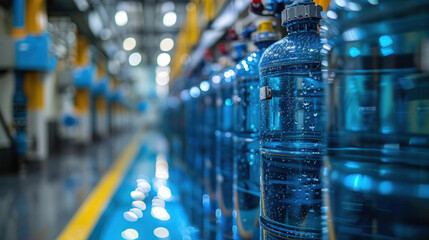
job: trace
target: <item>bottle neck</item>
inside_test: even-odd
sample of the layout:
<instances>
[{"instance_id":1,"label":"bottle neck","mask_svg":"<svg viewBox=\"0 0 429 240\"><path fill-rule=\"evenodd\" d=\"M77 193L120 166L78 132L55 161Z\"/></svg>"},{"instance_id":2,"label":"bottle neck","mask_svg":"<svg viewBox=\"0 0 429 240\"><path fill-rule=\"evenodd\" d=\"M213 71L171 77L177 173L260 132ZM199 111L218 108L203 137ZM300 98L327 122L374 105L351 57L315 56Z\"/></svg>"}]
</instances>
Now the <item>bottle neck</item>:
<instances>
[{"instance_id":1,"label":"bottle neck","mask_svg":"<svg viewBox=\"0 0 429 240\"><path fill-rule=\"evenodd\" d=\"M319 20L318 18L307 18L309 19L296 20L288 22L286 26L288 33L288 34L305 33L303 32L309 33L307 32L317 33L318 30Z\"/></svg>"},{"instance_id":2,"label":"bottle neck","mask_svg":"<svg viewBox=\"0 0 429 240\"><path fill-rule=\"evenodd\" d=\"M258 50L264 50L274 43L276 41L268 40L267 41L263 41L255 42L256 47L257 45Z\"/></svg>"}]
</instances>

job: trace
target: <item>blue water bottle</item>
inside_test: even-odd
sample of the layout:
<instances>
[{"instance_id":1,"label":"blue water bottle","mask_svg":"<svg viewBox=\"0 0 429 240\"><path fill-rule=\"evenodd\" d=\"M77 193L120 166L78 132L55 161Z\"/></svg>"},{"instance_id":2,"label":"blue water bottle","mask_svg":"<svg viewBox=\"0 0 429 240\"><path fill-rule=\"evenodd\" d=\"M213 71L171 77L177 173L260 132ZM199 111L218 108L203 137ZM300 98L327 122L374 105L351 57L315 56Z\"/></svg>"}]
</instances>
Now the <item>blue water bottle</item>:
<instances>
[{"instance_id":1,"label":"blue water bottle","mask_svg":"<svg viewBox=\"0 0 429 240\"><path fill-rule=\"evenodd\" d=\"M203 198L204 216L204 228L203 239L214 240L216 236L216 210L217 206L216 193L216 186L217 188L215 167L216 163L216 150L215 146L216 142L216 137L215 133L216 129L216 90L219 84L216 79L217 74L211 77L210 81L205 81L201 82L200 87L201 91L206 93L203 95L204 101L204 138L202 140L205 146L204 163L204 176L205 194Z\"/></svg>"},{"instance_id":2,"label":"blue water bottle","mask_svg":"<svg viewBox=\"0 0 429 240\"><path fill-rule=\"evenodd\" d=\"M233 98L233 82L235 81L236 73L235 67L228 67L217 76L220 78L220 84L216 91L217 124L217 128L215 133L216 137L216 166L217 194L218 206L216 211L218 226L217 239L233 239L233 220L232 216L233 210L233 140ZM244 56L245 43L236 43L234 46L234 57L236 61Z\"/></svg>"},{"instance_id":3,"label":"blue water bottle","mask_svg":"<svg viewBox=\"0 0 429 240\"><path fill-rule=\"evenodd\" d=\"M406 1L392 0L359 0L354 2L344 1L334 1L327 12L326 22L321 28L324 37L323 64L326 71L323 78L328 85L327 99L328 103L328 154L324 170L327 190L326 198L326 239L429 239L429 62L429 0L410 0Z\"/></svg>"},{"instance_id":4,"label":"blue water bottle","mask_svg":"<svg viewBox=\"0 0 429 240\"><path fill-rule=\"evenodd\" d=\"M321 17L321 6L317 6L310 0L296 0L282 12L282 24L288 29L288 36L272 45L264 53L260 63L261 143L261 211L260 223L262 227L262 239L320 239L322 234L321 229L321 180L319 176L322 164L324 121L324 96L321 75L321 68L320 51L322 46L318 32L319 21Z\"/></svg>"},{"instance_id":5,"label":"blue water bottle","mask_svg":"<svg viewBox=\"0 0 429 240\"><path fill-rule=\"evenodd\" d=\"M184 177L182 189L181 194L181 198L188 215L190 218L193 223L193 204L192 197L193 185L193 181L192 174L188 174L190 173L194 163L193 159L195 155L194 147L195 143L195 129L193 126L196 124L194 123L196 112L196 107L195 102L191 97L189 93L189 87L181 92L181 96L183 103L184 107L184 114L185 118L184 125L184 138L185 142L184 151L184 157L185 159L183 169Z\"/></svg>"},{"instance_id":6,"label":"blue water bottle","mask_svg":"<svg viewBox=\"0 0 429 240\"><path fill-rule=\"evenodd\" d=\"M234 135L233 139L234 145L234 209L234 239L259 239L260 170L259 132L260 124L259 81L259 63L262 55L267 47L279 39L279 35L275 32L271 20L260 23L258 32L253 33L253 40L258 49L256 52L252 53L239 62L236 67L237 70L236 79L234 83Z\"/></svg>"}]
</instances>

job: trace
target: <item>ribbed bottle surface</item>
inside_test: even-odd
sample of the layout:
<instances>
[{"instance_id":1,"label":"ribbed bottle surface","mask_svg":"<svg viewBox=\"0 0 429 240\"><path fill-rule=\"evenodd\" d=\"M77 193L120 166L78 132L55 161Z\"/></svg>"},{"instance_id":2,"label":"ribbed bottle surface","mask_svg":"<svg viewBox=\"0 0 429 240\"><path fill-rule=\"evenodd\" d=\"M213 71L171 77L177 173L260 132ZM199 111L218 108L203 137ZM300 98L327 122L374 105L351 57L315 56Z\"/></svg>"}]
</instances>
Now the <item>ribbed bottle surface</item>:
<instances>
[{"instance_id":1,"label":"ribbed bottle surface","mask_svg":"<svg viewBox=\"0 0 429 240\"><path fill-rule=\"evenodd\" d=\"M217 128L215 133L216 137L216 168L217 190L217 196L218 204L217 217L219 226L218 239L232 239L233 235L232 230L233 222L232 218L233 208L233 155L233 139L232 135L233 119L233 82L235 79L235 72L233 67L224 70L221 74L221 81L220 85L216 91L217 124Z\"/></svg>"},{"instance_id":2,"label":"ribbed bottle surface","mask_svg":"<svg viewBox=\"0 0 429 240\"><path fill-rule=\"evenodd\" d=\"M215 133L216 129L216 104L215 106L216 98L215 85L211 81L210 90L203 96L204 100L204 138L200 140L203 141L205 146L204 163L205 164L204 171L204 178L205 192L207 195L207 199L203 199L203 202L205 214L205 219L203 239L214 240L216 235L216 216L215 214L217 205L216 194L216 173L215 169L216 161L216 151L215 147L216 141L216 137Z\"/></svg>"},{"instance_id":3,"label":"ribbed bottle surface","mask_svg":"<svg viewBox=\"0 0 429 240\"><path fill-rule=\"evenodd\" d=\"M235 212L234 219L234 239L259 239L259 226L260 180L260 162L259 139L260 117L259 88L259 64L263 49L249 55L239 62L236 67L237 71L236 79L234 83L234 139L234 208Z\"/></svg>"},{"instance_id":4,"label":"ribbed bottle surface","mask_svg":"<svg viewBox=\"0 0 429 240\"><path fill-rule=\"evenodd\" d=\"M346 2L346 6L334 2L328 12L329 17L322 27L324 34L324 64L326 71L324 78L328 85L328 154L324 171L327 189L326 200L326 239L427 239L429 235L429 63L429 0L407 1L389 0L367 1L359 0L352 3Z\"/></svg>"},{"instance_id":5,"label":"ribbed bottle surface","mask_svg":"<svg viewBox=\"0 0 429 240\"><path fill-rule=\"evenodd\" d=\"M321 47L320 38L317 32L318 19L303 19L288 25L289 36L272 45L264 52L260 65L260 88L268 87L271 91L271 96L261 100L261 208L260 222L262 226L262 239L321 239L321 183L320 174L324 145L322 141L324 129L324 96L321 72L320 51Z\"/></svg>"}]
</instances>

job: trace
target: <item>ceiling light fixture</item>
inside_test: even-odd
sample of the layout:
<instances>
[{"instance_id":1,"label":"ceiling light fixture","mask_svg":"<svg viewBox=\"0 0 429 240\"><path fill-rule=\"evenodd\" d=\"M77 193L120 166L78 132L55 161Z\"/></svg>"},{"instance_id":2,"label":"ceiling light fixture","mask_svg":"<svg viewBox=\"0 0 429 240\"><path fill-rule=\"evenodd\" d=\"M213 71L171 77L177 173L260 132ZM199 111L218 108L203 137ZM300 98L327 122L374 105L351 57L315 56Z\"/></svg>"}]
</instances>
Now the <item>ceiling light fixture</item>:
<instances>
[{"instance_id":1,"label":"ceiling light fixture","mask_svg":"<svg viewBox=\"0 0 429 240\"><path fill-rule=\"evenodd\" d=\"M169 51L173 49L174 45L174 40L170 38L164 38L160 43L160 49L163 51Z\"/></svg>"},{"instance_id":2,"label":"ceiling light fixture","mask_svg":"<svg viewBox=\"0 0 429 240\"><path fill-rule=\"evenodd\" d=\"M133 50L136 46L136 42L135 38L131 37L126 38L123 42L123 49L127 51L129 51Z\"/></svg>"},{"instance_id":3,"label":"ceiling light fixture","mask_svg":"<svg viewBox=\"0 0 429 240\"><path fill-rule=\"evenodd\" d=\"M176 24L177 18L177 14L175 12L171 11L166 13L165 13L163 17L163 22L164 26L169 27L174 26Z\"/></svg>"},{"instance_id":4,"label":"ceiling light fixture","mask_svg":"<svg viewBox=\"0 0 429 240\"><path fill-rule=\"evenodd\" d=\"M157 58L157 64L160 66L164 67L169 65L171 60L171 58L169 54L167 53L160 53Z\"/></svg>"},{"instance_id":5,"label":"ceiling light fixture","mask_svg":"<svg viewBox=\"0 0 429 240\"><path fill-rule=\"evenodd\" d=\"M142 57L140 53L134 52L136 53L132 53L129 57L129 64L132 66L136 66L140 64L142 59Z\"/></svg>"},{"instance_id":6,"label":"ceiling light fixture","mask_svg":"<svg viewBox=\"0 0 429 240\"><path fill-rule=\"evenodd\" d=\"M115 23L119 26L125 26L128 22L128 16L126 12L122 10L121 10L117 12L116 11L115 18Z\"/></svg>"}]
</instances>

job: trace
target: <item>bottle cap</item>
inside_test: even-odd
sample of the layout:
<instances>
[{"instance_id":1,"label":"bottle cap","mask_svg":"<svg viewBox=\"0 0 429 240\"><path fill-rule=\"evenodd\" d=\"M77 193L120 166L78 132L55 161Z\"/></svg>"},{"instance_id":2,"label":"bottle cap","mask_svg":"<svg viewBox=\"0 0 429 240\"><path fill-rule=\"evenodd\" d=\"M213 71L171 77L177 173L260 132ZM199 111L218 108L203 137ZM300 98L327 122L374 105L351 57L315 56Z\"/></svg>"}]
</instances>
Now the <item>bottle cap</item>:
<instances>
[{"instance_id":1,"label":"bottle cap","mask_svg":"<svg viewBox=\"0 0 429 240\"><path fill-rule=\"evenodd\" d=\"M258 31L253 34L252 39L254 42L269 41L276 41L280 39L279 35L274 29L272 21L264 21L258 24Z\"/></svg>"},{"instance_id":2,"label":"bottle cap","mask_svg":"<svg viewBox=\"0 0 429 240\"><path fill-rule=\"evenodd\" d=\"M316 18L321 19L322 6L318 5L314 5L316 4L311 0L295 0L292 4L287 6L282 12L282 25L285 26L288 22L296 20L304 19L309 18Z\"/></svg>"}]
</instances>

